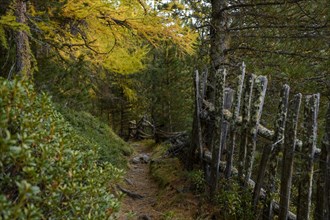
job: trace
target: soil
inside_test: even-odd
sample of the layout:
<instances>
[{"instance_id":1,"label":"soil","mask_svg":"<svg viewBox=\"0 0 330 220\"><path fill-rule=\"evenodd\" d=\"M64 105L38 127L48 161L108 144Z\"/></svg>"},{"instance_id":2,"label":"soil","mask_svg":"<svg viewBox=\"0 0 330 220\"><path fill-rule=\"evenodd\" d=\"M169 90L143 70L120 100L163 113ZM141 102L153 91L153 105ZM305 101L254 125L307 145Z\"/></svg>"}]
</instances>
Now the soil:
<instances>
[{"instance_id":1,"label":"soil","mask_svg":"<svg viewBox=\"0 0 330 220\"><path fill-rule=\"evenodd\" d=\"M135 153L130 160L130 167L125 176L125 182L120 186L124 189L144 197L140 199L136 198L134 199L126 195L122 202L121 209L119 215L119 220L142 219L148 220L159 219L186 219L184 220L195 219L198 215L199 205L198 198L190 192L181 192L184 190L178 190L177 186L182 185L179 183L175 183L176 186L171 185L161 188L153 179L150 172L150 167L148 163L132 163L132 158L136 157L136 155L145 154L151 156L152 151L141 143L135 143L131 145L135 148Z\"/></svg>"}]
</instances>

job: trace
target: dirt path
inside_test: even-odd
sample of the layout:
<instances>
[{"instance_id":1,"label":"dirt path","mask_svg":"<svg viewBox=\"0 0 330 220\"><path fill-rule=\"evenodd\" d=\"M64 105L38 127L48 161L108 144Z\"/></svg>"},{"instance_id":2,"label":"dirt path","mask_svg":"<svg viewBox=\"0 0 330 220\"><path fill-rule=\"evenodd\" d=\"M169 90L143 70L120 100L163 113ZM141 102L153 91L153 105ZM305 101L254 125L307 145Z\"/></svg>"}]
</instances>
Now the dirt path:
<instances>
[{"instance_id":1,"label":"dirt path","mask_svg":"<svg viewBox=\"0 0 330 220\"><path fill-rule=\"evenodd\" d=\"M125 182L124 188L139 195L144 197L141 199L134 199L126 195L123 201L119 219L121 220L132 219L161 219L162 213L158 211L154 208L156 206L159 189L158 185L151 179L149 169L149 164L141 162L139 163L133 163L130 159L130 168L127 172L125 178ZM133 144L135 149L136 153L131 159L138 155L144 154L145 155L150 156L151 152L146 149L146 147L141 144Z\"/></svg>"},{"instance_id":2,"label":"dirt path","mask_svg":"<svg viewBox=\"0 0 330 220\"><path fill-rule=\"evenodd\" d=\"M201 219L196 217L198 214L200 205L197 198L189 190L183 193L184 181L179 180L165 187L161 188L159 186L151 177L149 164L141 162L137 163L132 162L132 159L139 155L144 155L151 156L152 150L140 143L133 143L132 145L135 149L136 153L130 158L130 167L125 177L125 183L123 183L121 187L133 193L134 193L144 197L140 199L134 199L126 195L122 202L121 209L119 215L119 220L131 220L135 219L142 220L180 220ZM167 162L167 164L171 164L171 162Z\"/></svg>"}]
</instances>

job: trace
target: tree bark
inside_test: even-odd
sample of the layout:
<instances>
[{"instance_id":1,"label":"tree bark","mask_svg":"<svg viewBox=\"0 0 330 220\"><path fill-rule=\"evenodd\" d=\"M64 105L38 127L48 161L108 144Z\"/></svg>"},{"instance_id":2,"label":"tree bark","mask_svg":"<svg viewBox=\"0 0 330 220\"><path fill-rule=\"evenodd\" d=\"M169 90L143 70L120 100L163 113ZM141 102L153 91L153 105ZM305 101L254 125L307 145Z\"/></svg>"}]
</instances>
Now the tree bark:
<instances>
[{"instance_id":1,"label":"tree bark","mask_svg":"<svg viewBox=\"0 0 330 220\"><path fill-rule=\"evenodd\" d=\"M210 72L214 75L219 68L223 67L228 64L228 57L226 56L226 52L229 48L230 44L229 21L229 17L226 11L222 11L223 8L227 7L227 0L212 0L211 3L212 7L211 22L210 38L211 42L210 55L212 67L213 70Z\"/></svg>"},{"instance_id":2,"label":"tree bark","mask_svg":"<svg viewBox=\"0 0 330 220\"><path fill-rule=\"evenodd\" d=\"M20 30L18 31L15 39L16 43L16 70L17 74L23 77L29 78L32 74L31 61L31 53L28 35L26 30ZM27 1L25 0L16 0L15 14L17 23L26 24L27 18L26 19L27 7Z\"/></svg>"},{"instance_id":3,"label":"tree bark","mask_svg":"<svg viewBox=\"0 0 330 220\"><path fill-rule=\"evenodd\" d=\"M229 27L229 21L227 11L221 10L227 6L227 0L212 0L211 3L212 11L211 16L210 39L211 44L210 51L211 71L210 69L209 81L212 86L207 88L207 92L206 97L211 103L215 103L215 87L216 75L217 73L221 74L224 70L227 63L228 65L228 59L226 55L230 42ZM214 140L214 134L213 130L216 129L213 121L205 125L205 142L207 146L213 146L212 140Z\"/></svg>"}]
</instances>

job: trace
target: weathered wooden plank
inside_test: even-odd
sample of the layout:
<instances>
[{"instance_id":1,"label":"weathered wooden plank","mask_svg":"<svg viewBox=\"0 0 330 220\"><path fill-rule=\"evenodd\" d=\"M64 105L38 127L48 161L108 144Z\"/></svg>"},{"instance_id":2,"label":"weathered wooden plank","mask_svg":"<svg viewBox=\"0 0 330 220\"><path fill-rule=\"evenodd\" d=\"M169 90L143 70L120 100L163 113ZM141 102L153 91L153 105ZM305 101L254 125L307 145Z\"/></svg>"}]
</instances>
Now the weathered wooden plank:
<instances>
[{"instance_id":1,"label":"weathered wooden plank","mask_svg":"<svg viewBox=\"0 0 330 220\"><path fill-rule=\"evenodd\" d=\"M200 106L202 106L202 102L204 99L206 94L207 86L208 73L208 69L206 67L205 70L203 73L200 81L201 93L200 98L201 96L201 102Z\"/></svg>"},{"instance_id":2,"label":"weathered wooden plank","mask_svg":"<svg viewBox=\"0 0 330 220\"><path fill-rule=\"evenodd\" d=\"M201 162L202 160L203 149L202 134L200 117L200 106L201 102L200 91L200 84L199 73L197 69L195 72L195 108L196 116L195 114L196 120L197 138L197 147L199 150L199 156Z\"/></svg>"},{"instance_id":3,"label":"weathered wooden plank","mask_svg":"<svg viewBox=\"0 0 330 220\"><path fill-rule=\"evenodd\" d=\"M255 150L256 148L257 134L259 123L261 116L267 87L268 79L264 76L258 76L255 81L253 101L251 111L251 117L250 122L248 128L249 133L247 136L247 148L245 162L244 167L245 175L245 179L244 184L246 185L251 176L253 167Z\"/></svg>"},{"instance_id":4,"label":"weathered wooden plank","mask_svg":"<svg viewBox=\"0 0 330 220\"><path fill-rule=\"evenodd\" d=\"M319 161L319 167L320 171L319 176L317 182L317 187L316 204L315 208L314 219L330 219L330 104L329 102L328 110L326 115L325 126L325 133L322 142L322 146L321 153Z\"/></svg>"},{"instance_id":5,"label":"weathered wooden plank","mask_svg":"<svg viewBox=\"0 0 330 220\"><path fill-rule=\"evenodd\" d=\"M223 115L224 101L225 83L226 77L226 70L221 71L219 69L215 75L216 84L215 93L215 126L213 138L215 139L211 142L213 143L212 150L212 162L211 166L210 187L210 194L212 198L215 194L216 190L218 189L219 171L220 158L221 146L221 127L224 119Z\"/></svg>"},{"instance_id":6,"label":"weathered wooden plank","mask_svg":"<svg viewBox=\"0 0 330 220\"><path fill-rule=\"evenodd\" d=\"M229 121L225 120L224 119L222 124L221 131L221 148L220 157L223 157L223 152L226 151L227 151L227 137L229 132L230 126L230 125ZM224 109L230 109L232 105L233 100L233 96L234 90L230 89L231 88L227 88L225 89L224 100Z\"/></svg>"},{"instance_id":7,"label":"weathered wooden plank","mask_svg":"<svg viewBox=\"0 0 330 220\"><path fill-rule=\"evenodd\" d=\"M255 188L254 187L253 200L254 207L256 207L258 202L259 198L260 191L263 184L268 162L270 160L267 175L268 179L267 180L268 187L266 185L268 198L269 198L271 192L274 192L275 177L276 173L277 157L280 150L282 146L284 138L285 126L287 114L289 94L290 88L288 85L284 85L281 92L279 105L278 110L278 114L275 123L275 134L271 145L265 146L263 152Z\"/></svg>"},{"instance_id":8,"label":"weathered wooden plank","mask_svg":"<svg viewBox=\"0 0 330 220\"><path fill-rule=\"evenodd\" d=\"M207 78L207 74L203 76L202 83L200 79L198 70L196 70L195 73L194 85L195 93L195 106L193 122L192 134L190 146L187 159L186 164L187 169L190 170L192 169L195 162L196 151L198 150L200 162L203 162L202 158L203 156L203 140L201 120L201 113L202 115L201 109L203 102L205 94L206 88Z\"/></svg>"},{"instance_id":9,"label":"weathered wooden plank","mask_svg":"<svg viewBox=\"0 0 330 220\"><path fill-rule=\"evenodd\" d=\"M293 169L293 163L294 153L296 145L296 140L299 114L301 103L302 96L299 92L299 94L295 95L292 101L290 102L289 107L288 117L286 127L285 139L284 141L285 145L283 155L281 175L280 196L280 203L279 220L285 220L288 218L291 186L292 177Z\"/></svg>"},{"instance_id":10,"label":"weathered wooden plank","mask_svg":"<svg viewBox=\"0 0 330 220\"><path fill-rule=\"evenodd\" d=\"M226 178L229 178L231 175L233 164L233 159L234 151L236 147L236 138L238 131L238 127L237 125L240 112L241 100L243 89L245 74L245 65L243 61L241 70L242 72L237 81L237 87L234 99L236 101L235 102L232 108L233 116L230 121L231 125L231 140L227 153L227 159L225 175Z\"/></svg>"},{"instance_id":11,"label":"weathered wooden plank","mask_svg":"<svg viewBox=\"0 0 330 220\"><path fill-rule=\"evenodd\" d=\"M258 129L258 135L268 140L272 140L274 135L274 131L263 126L264 125L259 124ZM215 111L213 105L205 100L203 100L204 107L211 112ZM231 111L224 109L223 112L224 116L226 120L231 120L232 116L233 118L233 114ZM318 158L320 154L321 150L320 148L316 148L315 151L315 158ZM239 116L237 122L238 122L237 126L242 126L243 122L242 116ZM303 143L301 140L297 139L296 142L297 149L301 147ZM208 115L204 110L201 115L202 115L204 119L208 117Z\"/></svg>"},{"instance_id":12,"label":"weathered wooden plank","mask_svg":"<svg viewBox=\"0 0 330 220\"><path fill-rule=\"evenodd\" d=\"M263 149L262 157L260 163L259 167L258 174L255 186L253 190L253 206L255 209L255 211L257 211L256 208L258 204L259 199L261 190L263 186L263 183L266 170L268 161L272 150L272 145L265 145Z\"/></svg>"},{"instance_id":13,"label":"weathered wooden plank","mask_svg":"<svg viewBox=\"0 0 330 220\"><path fill-rule=\"evenodd\" d=\"M267 192L266 197L266 201L264 211L264 217L271 219L273 218L273 194L277 191L276 186L276 178L278 159L279 154L283 147L284 139L284 135L287 115L289 95L290 88L288 85L284 85L282 90L280 103L279 106L279 112L276 119L275 126L275 132L273 140L273 144L271 145L271 149L268 168L266 171L266 188L265 186Z\"/></svg>"},{"instance_id":14,"label":"weathered wooden plank","mask_svg":"<svg viewBox=\"0 0 330 220\"><path fill-rule=\"evenodd\" d=\"M186 167L189 171L193 169L193 165L195 162L195 151L198 150L199 154L199 159L202 163L203 145L201 126L201 106L203 98L200 93L200 82L199 73L197 69L195 72L194 86L195 92L195 98L194 102L195 106L194 112L193 123L192 133L190 145L186 162Z\"/></svg>"},{"instance_id":15,"label":"weathered wooden plank","mask_svg":"<svg viewBox=\"0 0 330 220\"><path fill-rule=\"evenodd\" d=\"M247 140L248 132L248 124L250 120L250 109L252 97L253 87L255 79L255 75L251 74L253 75L248 75L248 76L245 82L244 87L243 94L244 94L242 106L242 117L241 122L242 120L241 127L241 140L239 148L239 154L238 173L239 179L243 180L242 179L244 171L244 163L246 155Z\"/></svg>"},{"instance_id":16,"label":"weathered wooden plank","mask_svg":"<svg viewBox=\"0 0 330 220\"><path fill-rule=\"evenodd\" d=\"M312 181L313 179L313 170L314 154L316 145L317 133L317 119L319 104L319 94L312 95L306 96L304 110L304 124L303 128L304 133L303 138L303 145L301 151L301 167L300 165L301 176L299 182L298 198L297 219L309 219L309 216L311 208Z\"/></svg>"}]
</instances>

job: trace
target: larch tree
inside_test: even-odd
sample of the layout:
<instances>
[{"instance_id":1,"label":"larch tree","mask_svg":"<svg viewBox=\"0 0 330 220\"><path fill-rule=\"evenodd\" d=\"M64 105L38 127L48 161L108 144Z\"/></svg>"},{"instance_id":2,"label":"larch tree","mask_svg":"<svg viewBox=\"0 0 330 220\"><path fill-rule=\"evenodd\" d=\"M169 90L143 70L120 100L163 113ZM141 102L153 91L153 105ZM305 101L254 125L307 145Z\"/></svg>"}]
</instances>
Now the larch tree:
<instances>
[{"instance_id":1,"label":"larch tree","mask_svg":"<svg viewBox=\"0 0 330 220\"><path fill-rule=\"evenodd\" d=\"M37 89L45 91L53 95L56 101L63 101L68 106L88 109L94 112L99 108L101 114L108 111L108 104L122 100L124 104L134 100L136 95L129 75L141 71L147 67L147 58L152 48L159 48L166 42L174 43L181 54L194 54L194 44L197 35L187 27L181 24L180 19L169 16L151 8L145 1L135 0L106 1L100 0L86 0L82 1L70 0L66 1L56 0L30 0L26 1L6 0L0 7L0 55L1 76L7 77L24 70L29 79L33 77ZM13 59L19 64L19 69L11 67Z\"/></svg>"},{"instance_id":2,"label":"larch tree","mask_svg":"<svg viewBox=\"0 0 330 220\"><path fill-rule=\"evenodd\" d=\"M22 58L17 59L18 65L17 70L21 71L23 69L22 65L29 67L29 62L23 60L30 59L28 54L23 51L29 49L29 38L40 47L47 47L58 52L58 54L63 60L83 58L95 65L103 67L111 71L121 74L125 74L135 72L143 68L143 60L149 49L149 45L157 46L160 42L170 40L175 43L184 51L188 53L193 53L192 43L194 40L194 36L187 28L182 28L178 22L168 17L163 17L152 10L142 1L94 1L90 0L84 1L39 1L31 0L29 1L17 0L8 3L12 6L5 9L0 16L4 16L10 14L15 14L17 22L29 27L20 30L15 33L17 35L16 42L17 50L21 51Z\"/></svg>"},{"instance_id":3,"label":"larch tree","mask_svg":"<svg viewBox=\"0 0 330 220\"><path fill-rule=\"evenodd\" d=\"M18 29L15 40L16 42L16 72L21 75L25 77L30 77L32 73L31 66L31 51L28 36L28 31L27 29L19 30ZM23 0L16 0L14 6L15 4L15 11L16 21L21 24L23 25L27 25L27 2Z\"/></svg>"}]
</instances>

